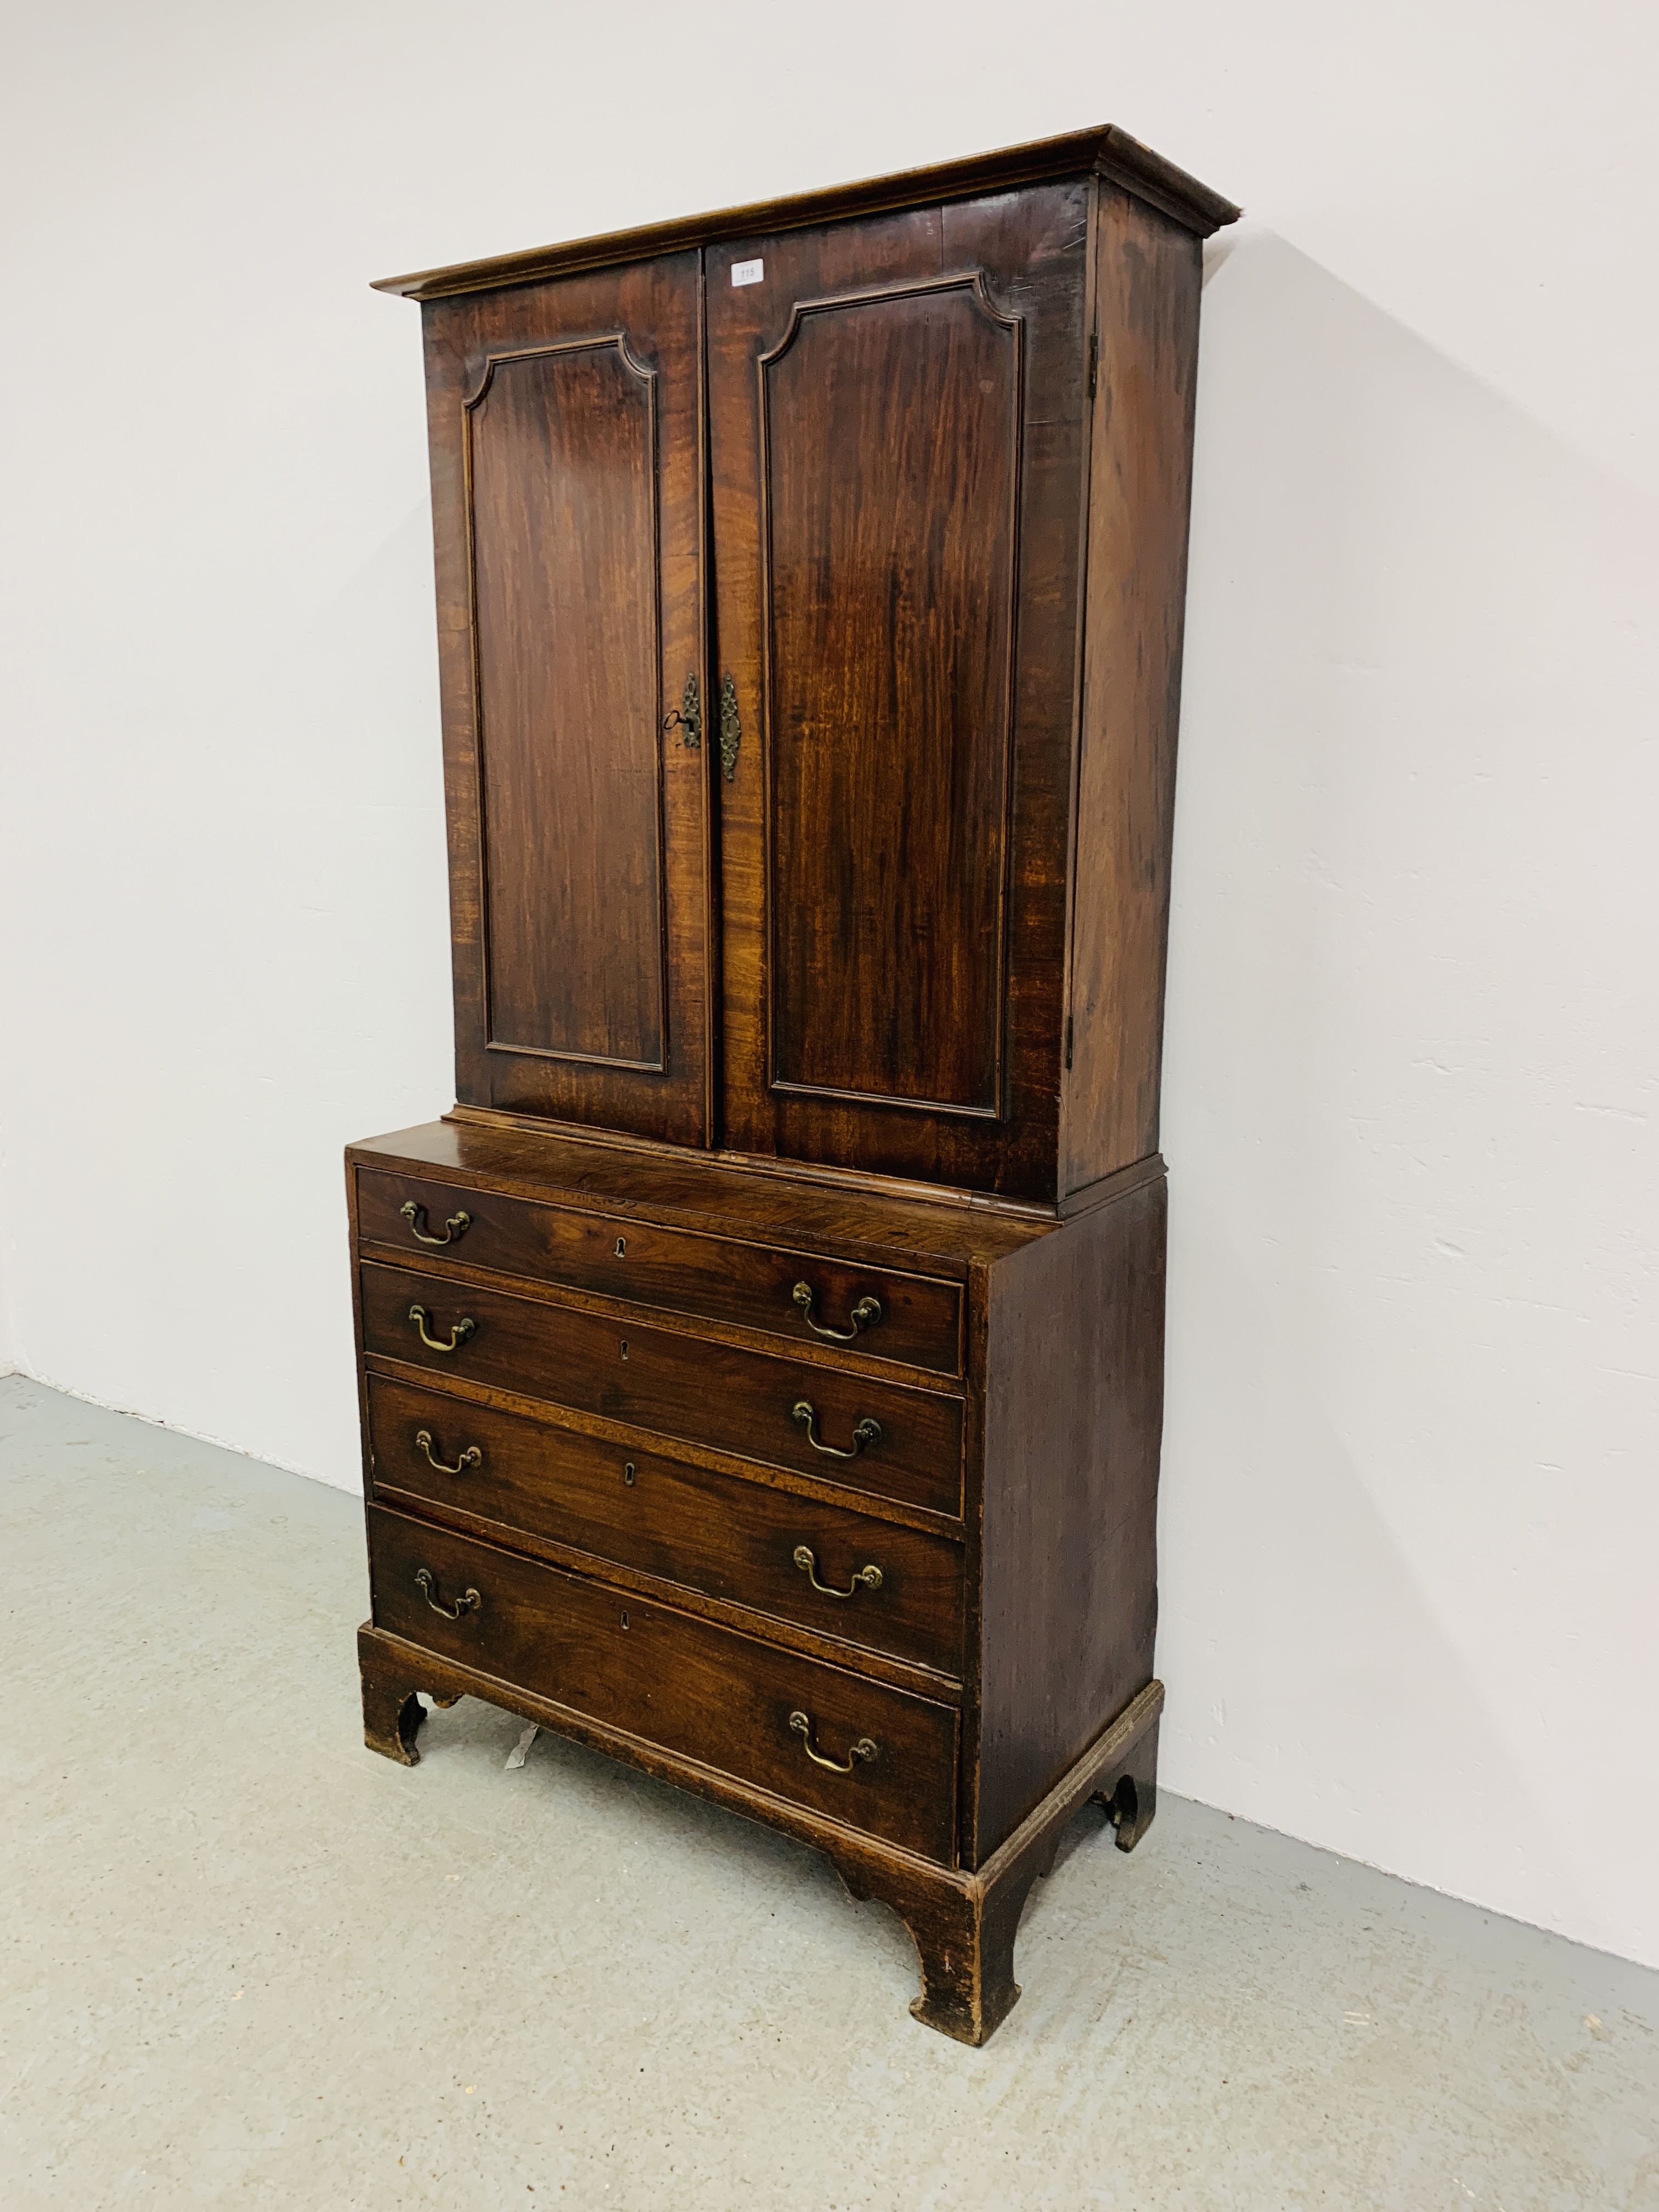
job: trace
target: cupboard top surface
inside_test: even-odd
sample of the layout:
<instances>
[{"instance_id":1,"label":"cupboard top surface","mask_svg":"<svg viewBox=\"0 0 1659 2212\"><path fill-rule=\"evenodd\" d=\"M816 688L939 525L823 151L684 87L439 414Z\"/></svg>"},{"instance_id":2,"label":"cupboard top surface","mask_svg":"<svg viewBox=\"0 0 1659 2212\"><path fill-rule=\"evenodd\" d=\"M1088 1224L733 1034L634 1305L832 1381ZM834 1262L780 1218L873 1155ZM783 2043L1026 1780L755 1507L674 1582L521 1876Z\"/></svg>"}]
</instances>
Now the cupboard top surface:
<instances>
[{"instance_id":1,"label":"cupboard top surface","mask_svg":"<svg viewBox=\"0 0 1659 2212\"><path fill-rule=\"evenodd\" d=\"M1091 171L1104 175L1203 236L1238 219L1240 209L1115 125L1106 125L872 179L823 188L815 191L380 280L374 289L422 300L535 282L549 276L649 257L731 239L982 194Z\"/></svg>"},{"instance_id":2,"label":"cupboard top surface","mask_svg":"<svg viewBox=\"0 0 1659 2212\"><path fill-rule=\"evenodd\" d=\"M630 1146L550 1130L545 1133L445 1120L367 1140L347 1151L352 1166L421 1171L549 1202L648 1214L653 1219L694 1224L743 1240L782 1240L801 1248L848 1254L885 1252L913 1267L962 1279L972 1263L988 1263L1056 1229L1059 1222L946 1200L915 1200L814 1182L762 1163L761 1173L688 1150Z\"/></svg>"}]
</instances>

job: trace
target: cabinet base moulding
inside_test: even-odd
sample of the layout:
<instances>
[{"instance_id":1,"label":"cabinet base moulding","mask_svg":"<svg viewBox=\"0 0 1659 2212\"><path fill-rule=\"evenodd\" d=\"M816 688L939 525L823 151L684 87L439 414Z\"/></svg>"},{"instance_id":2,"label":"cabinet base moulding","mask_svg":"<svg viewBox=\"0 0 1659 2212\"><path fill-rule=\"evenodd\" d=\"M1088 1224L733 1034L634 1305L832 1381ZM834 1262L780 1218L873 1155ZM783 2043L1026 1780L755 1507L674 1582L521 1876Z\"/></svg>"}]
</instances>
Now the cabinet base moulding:
<instances>
[{"instance_id":1,"label":"cabinet base moulding","mask_svg":"<svg viewBox=\"0 0 1659 2212\"><path fill-rule=\"evenodd\" d=\"M905 1923L917 1950L923 1988L910 2008L916 2020L969 2045L983 2045L1021 1995L1012 1974L1014 1945L1023 1910L1035 1881L1050 1872L1063 1832L1087 1802L1103 1805L1121 1850L1132 1850L1146 1832L1155 1812L1157 1748L1164 1686L1148 1681L982 1867L969 1872L934 1863L607 1727L557 1704L451 1662L366 1624L358 1634L367 1746L407 1766L419 1763L420 1692L445 1707L470 1694L685 1788L745 1817L793 1835L828 1856L850 1896L885 1904Z\"/></svg>"}]
</instances>

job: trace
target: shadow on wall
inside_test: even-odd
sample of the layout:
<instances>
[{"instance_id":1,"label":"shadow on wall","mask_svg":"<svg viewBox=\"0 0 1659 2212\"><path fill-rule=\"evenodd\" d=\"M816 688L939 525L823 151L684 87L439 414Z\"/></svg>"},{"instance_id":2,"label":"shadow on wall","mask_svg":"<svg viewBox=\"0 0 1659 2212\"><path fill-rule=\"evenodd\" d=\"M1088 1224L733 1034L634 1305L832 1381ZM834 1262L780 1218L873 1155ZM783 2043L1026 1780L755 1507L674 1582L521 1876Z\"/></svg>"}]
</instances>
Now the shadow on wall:
<instances>
[{"instance_id":1,"label":"shadow on wall","mask_svg":"<svg viewBox=\"0 0 1659 2212\"><path fill-rule=\"evenodd\" d=\"M1648 1583L1659 1534L1659 1364L1651 1305L1659 1268L1659 901L1650 851L1659 805L1656 517L1648 502L1279 240L1247 234L1213 250L1206 280L1164 1080L1173 1212L1159 1668L1170 1687L1165 1772L1170 1787L1498 1909L1659 1965L1659 1920L1646 1842L1659 1821L1650 1730L1659 1669Z\"/></svg>"}]
</instances>

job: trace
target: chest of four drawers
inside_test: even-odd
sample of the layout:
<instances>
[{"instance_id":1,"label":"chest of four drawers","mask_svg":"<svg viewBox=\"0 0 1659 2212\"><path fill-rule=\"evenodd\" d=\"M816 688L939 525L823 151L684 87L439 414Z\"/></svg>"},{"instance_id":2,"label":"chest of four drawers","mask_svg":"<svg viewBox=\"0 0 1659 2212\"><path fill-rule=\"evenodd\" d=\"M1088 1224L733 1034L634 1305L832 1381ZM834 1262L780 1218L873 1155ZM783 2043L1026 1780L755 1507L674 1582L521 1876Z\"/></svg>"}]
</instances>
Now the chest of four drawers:
<instances>
[{"instance_id":1,"label":"chest of four drawers","mask_svg":"<svg viewBox=\"0 0 1659 2212\"><path fill-rule=\"evenodd\" d=\"M964 1637L963 1285L887 1267L416 1177L357 1171L357 1258L374 1625L481 1673L934 1858L951 1855Z\"/></svg>"}]
</instances>

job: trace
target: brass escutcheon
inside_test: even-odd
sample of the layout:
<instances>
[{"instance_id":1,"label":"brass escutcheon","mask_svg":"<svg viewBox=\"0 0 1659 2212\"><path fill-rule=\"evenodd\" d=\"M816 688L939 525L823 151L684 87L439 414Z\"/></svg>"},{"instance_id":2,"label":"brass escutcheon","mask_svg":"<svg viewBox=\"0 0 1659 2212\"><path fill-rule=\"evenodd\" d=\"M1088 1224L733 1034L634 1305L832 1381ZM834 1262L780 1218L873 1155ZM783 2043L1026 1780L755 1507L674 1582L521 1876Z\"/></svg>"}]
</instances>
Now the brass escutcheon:
<instances>
[{"instance_id":1,"label":"brass escutcheon","mask_svg":"<svg viewBox=\"0 0 1659 2212\"><path fill-rule=\"evenodd\" d=\"M428 1569L422 1567L416 1572L415 1580L430 1608L447 1620L459 1620L467 1612L480 1609L482 1602L481 1595L477 1589L469 1587L452 1607L445 1606L434 1596L435 1579Z\"/></svg>"},{"instance_id":2,"label":"brass escutcheon","mask_svg":"<svg viewBox=\"0 0 1659 2212\"><path fill-rule=\"evenodd\" d=\"M734 781L735 769L742 736L735 681L729 671L723 679L720 699L720 742L722 775L728 783Z\"/></svg>"},{"instance_id":3,"label":"brass escutcheon","mask_svg":"<svg viewBox=\"0 0 1659 2212\"><path fill-rule=\"evenodd\" d=\"M845 1762L839 1762L821 1754L814 1747L812 1740L813 1723L805 1711L795 1711L789 1715L788 1727L802 1737L805 1753L814 1764L830 1771L845 1774L853 1772L856 1762L872 1762L878 1757L879 1746L868 1736L860 1737L852 1745L848 1758Z\"/></svg>"},{"instance_id":4,"label":"brass escutcheon","mask_svg":"<svg viewBox=\"0 0 1659 2212\"><path fill-rule=\"evenodd\" d=\"M878 1325L884 1313L880 1303L873 1295L866 1295L852 1307L849 1316L852 1327L843 1331L816 1322L811 1313L816 1294L811 1286L803 1280L794 1284L792 1292L793 1303L799 1308L810 1331L822 1338L840 1342L853 1342L863 1330Z\"/></svg>"},{"instance_id":5,"label":"brass escutcheon","mask_svg":"<svg viewBox=\"0 0 1659 2212\"><path fill-rule=\"evenodd\" d=\"M429 1464L434 1469L449 1475L459 1475L470 1468L481 1466L483 1455L481 1448L469 1447L463 1449L457 1462L451 1467L435 1455L432 1434L428 1430L422 1428L416 1432L414 1441L416 1448L422 1451Z\"/></svg>"},{"instance_id":6,"label":"brass escutcheon","mask_svg":"<svg viewBox=\"0 0 1659 2212\"><path fill-rule=\"evenodd\" d=\"M699 684L697 675L694 672L686 678L680 709L670 712L663 721L662 729L665 736L676 725L683 729L683 743L687 749L701 750L702 716Z\"/></svg>"},{"instance_id":7,"label":"brass escutcheon","mask_svg":"<svg viewBox=\"0 0 1659 2212\"><path fill-rule=\"evenodd\" d=\"M809 1443L820 1453L844 1460L855 1458L866 1447L880 1443L883 1433L880 1423L872 1416L863 1417L854 1425L852 1448L845 1449L823 1443L816 1432L816 1412L811 1401L802 1399L792 1407L792 1419L806 1428Z\"/></svg>"},{"instance_id":8,"label":"brass escutcheon","mask_svg":"<svg viewBox=\"0 0 1659 2212\"><path fill-rule=\"evenodd\" d=\"M429 1336L426 1328L427 1311L422 1305L416 1304L410 1309L408 1318L416 1325L422 1342L428 1348L442 1352L453 1352L477 1332L477 1323L471 1317L463 1317L453 1325L447 1341Z\"/></svg>"},{"instance_id":9,"label":"brass escutcheon","mask_svg":"<svg viewBox=\"0 0 1659 2212\"><path fill-rule=\"evenodd\" d=\"M794 1565L806 1574L812 1589L819 1594L842 1600L853 1597L861 1585L874 1592L882 1587L884 1578L881 1570L872 1564L856 1571L848 1587L843 1590L823 1583L817 1577L815 1553L810 1547L801 1544L795 1547L793 1556Z\"/></svg>"},{"instance_id":10,"label":"brass escutcheon","mask_svg":"<svg viewBox=\"0 0 1659 2212\"><path fill-rule=\"evenodd\" d=\"M447 1219L444 1236L439 1237L426 1234L420 1224L426 1219L426 1208L412 1200L404 1203L400 1211L401 1217L409 1223L416 1240L422 1245L441 1247L459 1239L471 1225L471 1218L465 1211L459 1212Z\"/></svg>"}]
</instances>

